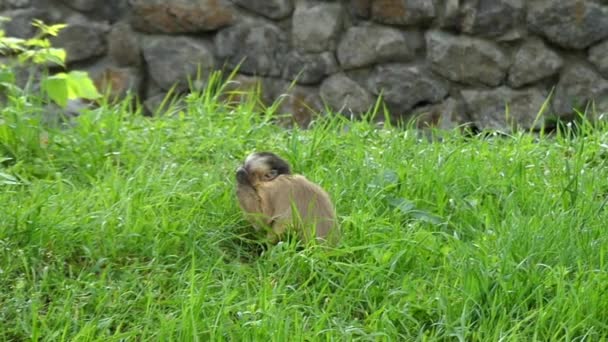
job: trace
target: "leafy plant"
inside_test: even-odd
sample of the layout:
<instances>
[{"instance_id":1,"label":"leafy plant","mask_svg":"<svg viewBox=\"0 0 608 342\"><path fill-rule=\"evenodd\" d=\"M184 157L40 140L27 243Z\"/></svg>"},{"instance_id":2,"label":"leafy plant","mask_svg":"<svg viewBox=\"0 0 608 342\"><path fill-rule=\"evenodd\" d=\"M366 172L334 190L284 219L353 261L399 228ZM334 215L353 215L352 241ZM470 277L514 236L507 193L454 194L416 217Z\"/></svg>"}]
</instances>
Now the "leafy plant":
<instances>
[{"instance_id":1,"label":"leafy plant","mask_svg":"<svg viewBox=\"0 0 608 342\"><path fill-rule=\"evenodd\" d=\"M33 64L46 67L55 66L65 67L66 53L64 49L52 47L48 37L58 35L61 30L68 25L60 24L48 25L39 20L34 20L32 25L38 28L38 32L34 37L26 39L13 37L7 37L4 31L0 29L0 55L15 56L12 60L21 65ZM43 77L41 87L47 97L62 107L67 105L68 100L80 98L92 100L100 98L101 94L97 90L86 72L81 71L58 72L50 76ZM14 87L15 77L13 69L7 65L0 65L0 85L6 87ZM6 21L11 19L0 17L0 21Z\"/></svg>"}]
</instances>

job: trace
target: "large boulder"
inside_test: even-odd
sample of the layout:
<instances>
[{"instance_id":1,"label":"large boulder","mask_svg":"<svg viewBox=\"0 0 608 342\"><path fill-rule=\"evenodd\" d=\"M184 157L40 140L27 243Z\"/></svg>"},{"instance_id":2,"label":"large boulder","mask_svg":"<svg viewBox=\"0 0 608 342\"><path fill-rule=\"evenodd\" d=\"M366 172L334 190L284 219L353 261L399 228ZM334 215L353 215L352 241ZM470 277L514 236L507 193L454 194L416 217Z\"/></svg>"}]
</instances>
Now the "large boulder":
<instances>
[{"instance_id":1,"label":"large boulder","mask_svg":"<svg viewBox=\"0 0 608 342\"><path fill-rule=\"evenodd\" d=\"M516 125L520 128L527 129L540 127L544 122L544 116L548 114L548 111L542 112L544 102L548 99L548 92L539 89L533 88L522 90L514 90L504 86L489 90L462 90L461 94L464 100L467 111L473 122L477 127L484 129L490 129L509 130Z\"/></svg>"},{"instance_id":2,"label":"large boulder","mask_svg":"<svg viewBox=\"0 0 608 342\"><path fill-rule=\"evenodd\" d=\"M213 31L231 24L235 21L236 14L233 7L228 4L225 0L131 0L132 12L132 26L138 30L149 33L191 33L198 32Z\"/></svg>"},{"instance_id":3,"label":"large boulder","mask_svg":"<svg viewBox=\"0 0 608 342\"><path fill-rule=\"evenodd\" d=\"M575 63L567 67L563 70L558 84L556 88L553 103L554 111L561 116L567 116L575 112L575 110L585 111L587 105L593 103L596 110L601 112L608 110L608 81L602 77L590 67L585 64L579 63Z\"/></svg>"},{"instance_id":4,"label":"large boulder","mask_svg":"<svg viewBox=\"0 0 608 342\"><path fill-rule=\"evenodd\" d=\"M339 112L356 116L360 115L368 111L374 103L374 100L369 92L353 80L341 73L338 73L326 78L321 85L320 90L320 94L323 101L329 105L332 110Z\"/></svg>"},{"instance_id":5,"label":"large boulder","mask_svg":"<svg viewBox=\"0 0 608 342\"><path fill-rule=\"evenodd\" d=\"M232 68L239 67L239 71L248 74L254 74L260 76L280 76L282 68L281 61L283 61L288 48L286 35L281 29L274 25L262 22L244 22L221 30L214 38L216 52L219 58L225 61L228 66Z\"/></svg>"},{"instance_id":6,"label":"large boulder","mask_svg":"<svg viewBox=\"0 0 608 342\"><path fill-rule=\"evenodd\" d=\"M463 32L470 34L488 37L495 37L502 36L515 30L517 26L525 22L525 0L465 0L462 6L462 18L461 27Z\"/></svg>"},{"instance_id":7,"label":"large boulder","mask_svg":"<svg viewBox=\"0 0 608 342\"><path fill-rule=\"evenodd\" d=\"M1 12L0 16L8 17L11 21L4 22L0 22L0 26L5 32L5 36L20 38L32 38L37 32L37 28L32 25L32 20L37 19L47 21L49 18L48 14L43 10L31 8L26 8L24 9L20 9Z\"/></svg>"},{"instance_id":8,"label":"large boulder","mask_svg":"<svg viewBox=\"0 0 608 342\"><path fill-rule=\"evenodd\" d=\"M608 40L605 41L590 48L588 53L589 55L589 59L595 66L604 77L608 77Z\"/></svg>"},{"instance_id":9,"label":"large boulder","mask_svg":"<svg viewBox=\"0 0 608 342\"><path fill-rule=\"evenodd\" d=\"M107 52L107 48L106 35L109 29L104 25L96 24L72 23L60 31L58 35L50 39L53 46L66 49L66 62L70 63L78 61L83 61L93 57L97 57L103 55Z\"/></svg>"},{"instance_id":10,"label":"large boulder","mask_svg":"<svg viewBox=\"0 0 608 342\"><path fill-rule=\"evenodd\" d=\"M440 31L429 31L426 33L427 57L433 70L448 79L457 82L474 85L496 86L502 83L505 78L508 69L511 63L510 59L500 46L494 43L481 39L455 35Z\"/></svg>"},{"instance_id":11,"label":"large boulder","mask_svg":"<svg viewBox=\"0 0 608 342\"><path fill-rule=\"evenodd\" d=\"M207 43L196 38L159 35L160 36L146 36L143 41L142 48L144 58L148 66L148 71L152 79L164 90L169 90L175 83L179 90L186 90L188 83L188 78L193 79L197 76L200 67L201 76L204 80L215 66L214 56L210 47Z\"/></svg>"},{"instance_id":12,"label":"large boulder","mask_svg":"<svg viewBox=\"0 0 608 342\"><path fill-rule=\"evenodd\" d=\"M315 84L320 83L324 77L337 71L338 67L333 53L327 52L316 54L304 54L297 51L292 51L286 55L282 76L285 79L290 81L295 80L301 84Z\"/></svg>"},{"instance_id":13,"label":"large boulder","mask_svg":"<svg viewBox=\"0 0 608 342\"><path fill-rule=\"evenodd\" d=\"M519 48L515 55L513 64L510 69L508 79L510 85L517 88L543 79L555 75L563 65L563 61L560 55L546 45L541 38L531 38L523 43Z\"/></svg>"},{"instance_id":14,"label":"large boulder","mask_svg":"<svg viewBox=\"0 0 608 342\"><path fill-rule=\"evenodd\" d=\"M294 46L299 50L303 52L316 53L335 49L338 37L342 24L343 9L339 3L316 3L305 1L300 1L296 6L293 16L292 23L292 37Z\"/></svg>"},{"instance_id":15,"label":"large boulder","mask_svg":"<svg viewBox=\"0 0 608 342\"><path fill-rule=\"evenodd\" d=\"M382 95L382 99L386 102L393 115L401 115L407 112L414 107L422 105L435 104L441 101L447 96L449 89L448 84L438 77L434 75L424 67L399 64L378 65L372 74L369 82L372 93L376 95Z\"/></svg>"},{"instance_id":16,"label":"large boulder","mask_svg":"<svg viewBox=\"0 0 608 342\"><path fill-rule=\"evenodd\" d=\"M559 1L551 0L535 0L529 2L527 20L529 29L544 36L552 42L565 48L578 49L583 49L607 37L608 37L608 6L593 1L587 0L563 0Z\"/></svg>"},{"instance_id":17,"label":"large boulder","mask_svg":"<svg viewBox=\"0 0 608 342\"><path fill-rule=\"evenodd\" d=\"M358 68L371 65L388 62L405 62L413 59L418 51L422 48L424 43L421 33L414 31L403 31L392 28L373 25L375 26L355 26L350 28L343 36L338 46L337 52L337 56L341 66L346 69Z\"/></svg>"}]
</instances>

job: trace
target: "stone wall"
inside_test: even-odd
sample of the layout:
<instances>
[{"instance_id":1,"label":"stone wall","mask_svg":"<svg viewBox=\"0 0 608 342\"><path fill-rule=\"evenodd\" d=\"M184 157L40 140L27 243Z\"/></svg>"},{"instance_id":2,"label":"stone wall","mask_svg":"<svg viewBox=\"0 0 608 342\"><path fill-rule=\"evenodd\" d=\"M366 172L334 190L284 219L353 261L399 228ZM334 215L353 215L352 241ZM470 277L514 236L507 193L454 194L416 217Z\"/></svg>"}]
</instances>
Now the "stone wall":
<instances>
[{"instance_id":1,"label":"stone wall","mask_svg":"<svg viewBox=\"0 0 608 342\"><path fill-rule=\"evenodd\" d=\"M381 94L393 117L405 117L423 112L425 121L448 127L469 121L479 128L504 128L516 123L526 129L548 118L570 115L574 106L585 106L591 99L599 113L608 106L608 2L601 0L345 0L341 1L275 0L0 0L0 15L12 17L13 21L5 25L8 35L26 36L32 33L28 21L38 17L48 22L66 22L70 24L53 42L67 49L69 67L89 70L100 86L110 83L117 94L132 89L140 95L151 110L175 83L181 91L187 90L187 80L201 71L203 80L213 69L231 69L240 64L237 81L244 87L260 83L264 99L269 102L286 93L291 80L297 77L297 86L289 91L280 110L293 114L297 122L304 125L310 120L310 108L322 111L324 104L337 111L356 116L370 108ZM534 120L550 92L552 101L539 122Z\"/></svg>"}]
</instances>

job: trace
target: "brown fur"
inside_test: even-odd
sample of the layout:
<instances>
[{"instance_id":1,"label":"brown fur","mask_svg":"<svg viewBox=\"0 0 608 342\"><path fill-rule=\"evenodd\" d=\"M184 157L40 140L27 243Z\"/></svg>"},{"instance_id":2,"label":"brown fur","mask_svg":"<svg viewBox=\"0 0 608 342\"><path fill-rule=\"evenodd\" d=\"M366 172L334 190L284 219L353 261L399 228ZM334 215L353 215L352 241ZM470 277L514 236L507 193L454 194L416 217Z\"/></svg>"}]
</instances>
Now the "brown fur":
<instances>
[{"instance_id":1,"label":"brown fur","mask_svg":"<svg viewBox=\"0 0 608 342\"><path fill-rule=\"evenodd\" d=\"M319 186L313 183L301 175L295 175L291 173L286 162L273 154L258 154L254 153L247 158L243 166L237 170L237 188L236 193L241 207L246 217L252 224L256 230L268 229L267 237L273 244L282 238L288 229L294 229L303 241L308 242L313 238L313 233L317 240L324 240L334 244L339 238L339 230L336 223L335 210L328 194ZM275 175L273 170L277 170L276 164L281 172Z\"/></svg>"}]
</instances>

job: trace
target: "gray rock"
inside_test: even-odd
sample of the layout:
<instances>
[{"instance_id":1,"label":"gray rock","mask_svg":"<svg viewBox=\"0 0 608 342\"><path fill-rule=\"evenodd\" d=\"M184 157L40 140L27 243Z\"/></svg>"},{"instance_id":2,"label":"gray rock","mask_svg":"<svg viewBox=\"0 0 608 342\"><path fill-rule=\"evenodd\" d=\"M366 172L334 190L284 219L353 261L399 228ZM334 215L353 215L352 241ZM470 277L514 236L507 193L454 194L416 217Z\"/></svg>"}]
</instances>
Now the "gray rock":
<instances>
[{"instance_id":1,"label":"gray rock","mask_svg":"<svg viewBox=\"0 0 608 342\"><path fill-rule=\"evenodd\" d=\"M176 83L179 90L187 89L188 82L188 78L194 79L197 75L197 71L200 66L202 80L206 78L215 65L214 58L210 48L203 42L195 38L168 36L146 36L143 41L142 48L144 58L148 66L148 71L153 80L164 90L168 90Z\"/></svg>"},{"instance_id":2,"label":"gray rock","mask_svg":"<svg viewBox=\"0 0 608 342\"><path fill-rule=\"evenodd\" d=\"M548 0L536 0L529 2L527 20L529 29L534 32L541 34L551 41L565 48L582 49L587 47L607 37L608 37L608 7L592 1L582 1L566 0L562 1Z\"/></svg>"},{"instance_id":3,"label":"gray rock","mask_svg":"<svg viewBox=\"0 0 608 342\"><path fill-rule=\"evenodd\" d=\"M127 22L119 22L114 25L107 37L108 45L108 51L110 56L117 65L122 66L138 66L142 64L142 57L140 45L140 39Z\"/></svg>"},{"instance_id":4,"label":"gray rock","mask_svg":"<svg viewBox=\"0 0 608 342\"><path fill-rule=\"evenodd\" d=\"M416 121L416 127L422 129L430 127L433 127L445 130L451 130L470 123L469 118L465 115L466 111L463 102L450 97L438 104L429 105L415 108L411 113L414 117L413 119Z\"/></svg>"},{"instance_id":5,"label":"gray rock","mask_svg":"<svg viewBox=\"0 0 608 342\"><path fill-rule=\"evenodd\" d=\"M271 19L282 19L288 17L293 11L294 7L293 0L233 0L233 2L253 12Z\"/></svg>"},{"instance_id":6,"label":"gray rock","mask_svg":"<svg viewBox=\"0 0 608 342\"><path fill-rule=\"evenodd\" d=\"M497 37L508 33L521 24L525 22L525 4L524 0L465 0L461 10L463 15L462 22L462 31L466 33L487 37Z\"/></svg>"},{"instance_id":7,"label":"gray rock","mask_svg":"<svg viewBox=\"0 0 608 342\"><path fill-rule=\"evenodd\" d=\"M504 86L489 90L466 90L460 91L465 102L467 111L473 122L478 128L485 129L496 129L509 131L515 125L523 129L538 128L543 124L545 115L550 114L546 111L540 114L542 107L548 96L547 92L539 89L531 88L523 90L513 90Z\"/></svg>"},{"instance_id":8,"label":"gray rock","mask_svg":"<svg viewBox=\"0 0 608 342\"><path fill-rule=\"evenodd\" d=\"M280 30L277 26L260 22L245 22L223 29L217 34L214 39L217 54L219 58L224 59L229 67L234 68L238 66L240 72L262 76L280 76L282 67L279 62L283 60L287 50L287 38L284 32Z\"/></svg>"},{"instance_id":9,"label":"gray rock","mask_svg":"<svg viewBox=\"0 0 608 342\"><path fill-rule=\"evenodd\" d=\"M608 96L608 81L603 78L587 65L579 63L576 63L565 68L562 72L559 83L557 85L553 101L553 108L557 115L564 116L573 113L575 108L581 111L585 110L587 105L593 102L597 110L602 111L608 111L608 105L605 100Z\"/></svg>"},{"instance_id":10,"label":"gray rock","mask_svg":"<svg viewBox=\"0 0 608 342\"><path fill-rule=\"evenodd\" d=\"M298 85L289 89L285 89L280 95L279 93L281 103L278 109L278 114L287 116L281 121L282 125L290 127L296 125L302 128L308 128L314 119L319 116L323 108L323 104L317 88Z\"/></svg>"},{"instance_id":11,"label":"gray rock","mask_svg":"<svg viewBox=\"0 0 608 342\"><path fill-rule=\"evenodd\" d=\"M60 0L68 6L76 10L85 12L94 10L98 5L100 2L96 0Z\"/></svg>"},{"instance_id":12,"label":"gray rock","mask_svg":"<svg viewBox=\"0 0 608 342\"><path fill-rule=\"evenodd\" d=\"M374 101L371 94L357 83L343 74L339 73L326 78L323 82L320 88L320 93L321 97L330 107L334 111L357 116L368 111L374 103Z\"/></svg>"},{"instance_id":13,"label":"gray rock","mask_svg":"<svg viewBox=\"0 0 608 342\"><path fill-rule=\"evenodd\" d=\"M33 19L39 19L45 21L49 20L47 13L42 10L30 8L20 9L2 12L1 11L0 15L11 19L7 22L0 22L0 26L4 29L6 37L27 38L31 38L36 34L37 30L32 24Z\"/></svg>"},{"instance_id":14,"label":"gray rock","mask_svg":"<svg viewBox=\"0 0 608 342\"><path fill-rule=\"evenodd\" d=\"M497 86L504 80L507 70L511 64L508 56L497 44L480 39L454 35L439 31L430 31L426 32L427 57L433 70L452 81L475 85Z\"/></svg>"},{"instance_id":15,"label":"gray rock","mask_svg":"<svg viewBox=\"0 0 608 342\"><path fill-rule=\"evenodd\" d=\"M123 68L111 66L107 66L100 71L101 72L91 73L90 75L96 87L101 93L108 94L111 99L124 99L128 94L139 95L141 91L142 79L140 71L136 68Z\"/></svg>"},{"instance_id":16,"label":"gray rock","mask_svg":"<svg viewBox=\"0 0 608 342\"><path fill-rule=\"evenodd\" d=\"M78 61L82 61L105 54L107 50L106 34L108 30L108 27L96 24L70 24L59 32L57 36L50 39L52 45L56 47L64 48L66 52L66 63L70 63Z\"/></svg>"},{"instance_id":17,"label":"gray rock","mask_svg":"<svg viewBox=\"0 0 608 342\"><path fill-rule=\"evenodd\" d=\"M398 25L412 25L423 24L431 21L437 15L435 5L435 1L423 0L372 0L371 16L374 21L385 24Z\"/></svg>"},{"instance_id":18,"label":"gray rock","mask_svg":"<svg viewBox=\"0 0 608 342\"><path fill-rule=\"evenodd\" d=\"M411 66L400 64L387 64L376 67L369 81L369 87L373 94L377 95L381 94L383 99L387 104L393 115L402 115L417 106L437 103L443 100L447 96L449 89L448 84L440 78L435 76L428 70L419 66Z\"/></svg>"},{"instance_id":19,"label":"gray rock","mask_svg":"<svg viewBox=\"0 0 608 342\"><path fill-rule=\"evenodd\" d=\"M31 6L31 0L0 0L0 10L7 9L12 9L25 8Z\"/></svg>"},{"instance_id":20,"label":"gray rock","mask_svg":"<svg viewBox=\"0 0 608 342\"><path fill-rule=\"evenodd\" d=\"M556 74L563 65L563 60L557 53L548 47L541 39L536 38L532 38L523 43L515 55L513 64L509 72L508 81L511 86L518 87L538 81L542 79Z\"/></svg>"},{"instance_id":21,"label":"gray rock","mask_svg":"<svg viewBox=\"0 0 608 342\"><path fill-rule=\"evenodd\" d=\"M459 29L460 27L461 16L460 5L460 0L445 0L440 3L438 19L437 18L438 26L441 28Z\"/></svg>"},{"instance_id":22,"label":"gray rock","mask_svg":"<svg viewBox=\"0 0 608 342\"><path fill-rule=\"evenodd\" d=\"M329 50L334 50L337 43L338 35L342 25L342 16L343 12L342 7L339 3L314 3L306 1L300 1L296 6L292 21L292 37L294 46L302 52L317 53Z\"/></svg>"},{"instance_id":23,"label":"gray rock","mask_svg":"<svg viewBox=\"0 0 608 342\"><path fill-rule=\"evenodd\" d=\"M315 84L320 82L325 76L336 72L338 69L337 63L333 54L329 52L325 52L320 54L303 54L297 51L293 51L286 55L282 76L285 79L291 81L297 78L297 82L301 84Z\"/></svg>"},{"instance_id":24,"label":"gray rock","mask_svg":"<svg viewBox=\"0 0 608 342\"><path fill-rule=\"evenodd\" d=\"M362 67L379 63L390 62L405 62L413 59L418 51L423 46L423 40L421 34L417 32L411 32L405 33L396 29L379 26L356 26L350 28L343 36L338 46L337 53L338 60L344 69L349 69Z\"/></svg>"},{"instance_id":25,"label":"gray rock","mask_svg":"<svg viewBox=\"0 0 608 342\"><path fill-rule=\"evenodd\" d=\"M351 12L352 13L356 16L363 19L368 19L371 15L371 10L372 0L350 0L350 4L349 4Z\"/></svg>"},{"instance_id":26,"label":"gray rock","mask_svg":"<svg viewBox=\"0 0 608 342\"><path fill-rule=\"evenodd\" d=\"M597 67L600 72L604 77L608 77L608 40L605 41L590 48L588 53L589 55L589 60Z\"/></svg>"},{"instance_id":27,"label":"gray rock","mask_svg":"<svg viewBox=\"0 0 608 342\"><path fill-rule=\"evenodd\" d=\"M228 4L225 0L131 0L132 12L132 24L134 28L141 31L151 33L182 33L212 31L229 25L233 23L236 15L233 7Z\"/></svg>"}]
</instances>

